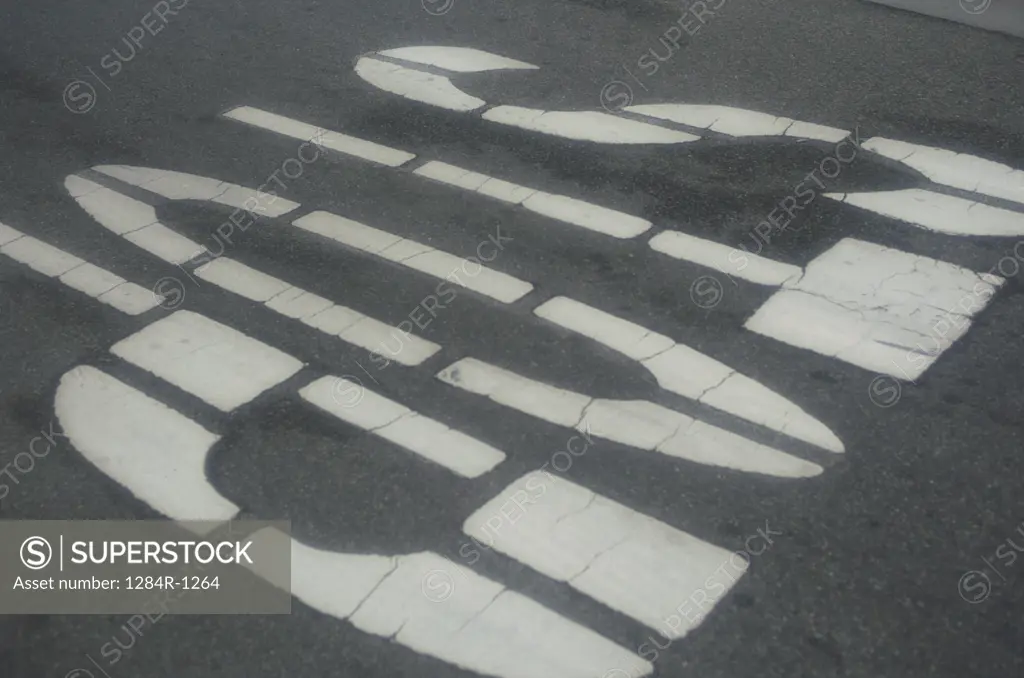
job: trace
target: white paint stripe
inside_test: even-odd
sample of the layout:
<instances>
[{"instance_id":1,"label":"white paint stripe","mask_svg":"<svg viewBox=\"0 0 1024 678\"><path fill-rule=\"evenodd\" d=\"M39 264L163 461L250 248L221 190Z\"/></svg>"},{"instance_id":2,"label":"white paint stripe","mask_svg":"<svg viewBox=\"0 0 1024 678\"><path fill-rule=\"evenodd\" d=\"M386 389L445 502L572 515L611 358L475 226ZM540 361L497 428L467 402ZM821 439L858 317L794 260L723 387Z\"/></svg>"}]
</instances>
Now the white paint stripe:
<instances>
[{"instance_id":1,"label":"white paint stripe","mask_svg":"<svg viewBox=\"0 0 1024 678\"><path fill-rule=\"evenodd\" d=\"M195 270L198 277L239 295L265 304L268 308L362 348L380 354L403 365L419 365L441 349L437 344L403 333L391 326L312 294L226 257L221 257ZM177 265L186 263L204 250L201 246L159 223L132 230L141 220L132 220L140 202L79 177L70 177L64 182L69 191L96 198L99 204L117 205L112 209L97 209L90 213L105 227L168 262ZM153 179L155 171L144 168L119 168L122 178L131 176L138 180ZM112 294L105 301L138 306L138 300L121 299L127 289L117 295ZM400 347L397 351L387 350L386 343L396 339ZM163 300L152 295L154 306ZM106 198L122 198L104 203ZM137 169L146 170L140 174L134 173ZM339 325L339 317L346 319Z\"/></svg>"},{"instance_id":2,"label":"white paint stripe","mask_svg":"<svg viewBox=\"0 0 1024 678\"><path fill-rule=\"evenodd\" d=\"M416 157L415 155L337 132L327 131L317 127L252 107L244 106L232 110L224 114L225 117L300 140L318 139L317 145L337 152L393 167L403 165Z\"/></svg>"},{"instance_id":3,"label":"white paint stripe","mask_svg":"<svg viewBox=\"0 0 1024 678\"><path fill-rule=\"evenodd\" d=\"M420 243L326 212L317 210L293 222L295 226L346 245L466 288L505 303L511 303L531 292L533 286L512 276L484 267L481 263L461 258ZM453 275L461 270L463 275Z\"/></svg>"},{"instance_id":4,"label":"white paint stripe","mask_svg":"<svg viewBox=\"0 0 1024 678\"><path fill-rule=\"evenodd\" d=\"M291 377L304 366L299 360L231 328L198 314L187 311L178 311L168 317L160 319L113 346L111 353L160 377L225 412L229 412L253 399L261 393Z\"/></svg>"},{"instance_id":5,"label":"white paint stripe","mask_svg":"<svg viewBox=\"0 0 1024 678\"><path fill-rule=\"evenodd\" d=\"M407 99L450 110L462 112L474 111L486 105L485 101L467 94L459 89L446 77L371 58L363 57L358 59L355 68L356 74L377 88L403 97Z\"/></svg>"},{"instance_id":6,"label":"white paint stripe","mask_svg":"<svg viewBox=\"0 0 1024 678\"><path fill-rule=\"evenodd\" d=\"M425 652L468 670L503 678L600 678L612 667L623 667L632 676L647 676L653 668L635 654L615 645L593 632L550 611L534 601L433 553L419 553L397 557L397 568L385 578L351 616L352 623L359 629L397 642L420 652ZM450 595L440 600L430 586L450 586Z\"/></svg>"},{"instance_id":7,"label":"white paint stripe","mask_svg":"<svg viewBox=\"0 0 1024 678\"><path fill-rule=\"evenodd\" d=\"M482 116L485 120L541 133L570 139L615 144L674 144L698 141L700 137L650 124L627 119L597 111L549 111L512 106L498 106L486 111Z\"/></svg>"},{"instance_id":8,"label":"white paint stripe","mask_svg":"<svg viewBox=\"0 0 1024 678\"><path fill-rule=\"evenodd\" d=\"M845 450L843 444L828 427L793 403L756 381L697 351L638 325L565 297L556 297L536 308L534 314L562 327L582 334L637 361L653 375L662 388L839 454Z\"/></svg>"},{"instance_id":9,"label":"white paint stripe","mask_svg":"<svg viewBox=\"0 0 1024 678\"><path fill-rule=\"evenodd\" d=\"M522 477L473 514L463 525L464 533L558 581L568 582L573 588L675 640L694 630L747 570L748 564L744 558L655 520L564 479L538 471ZM691 608L697 618L681 619L678 609ZM693 599L698 592L705 594L695 610ZM671 618L680 619L679 625L668 624Z\"/></svg>"},{"instance_id":10,"label":"white paint stripe","mask_svg":"<svg viewBox=\"0 0 1024 678\"><path fill-rule=\"evenodd\" d=\"M1024 203L1024 171L1014 169L1007 165L962 153L878 137L867 139L863 144L863 148L907 165L919 171L934 182L1003 199Z\"/></svg>"},{"instance_id":11,"label":"white paint stripe","mask_svg":"<svg viewBox=\"0 0 1024 678\"><path fill-rule=\"evenodd\" d=\"M547 217L621 239L628 239L644 233L652 227L651 222L637 217L572 198L543 192L507 182L441 162L431 161L419 168L413 173L441 182L514 204L519 204L529 210Z\"/></svg>"},{"instance_id":12,"label":"white paint stripe","mask_svg":"<svg viewBox=\"0 0 1024 678\"><path fill-rule=\"evenodd\" d=\"M172 200L192 200L209 201L250 211L258 215L277 217L286 214L301 206L276 195L262 194L257 190L210 178L186 173L149 168L118 165L106 166L95 166L94 170ZM100 220L86 205L91 203L92 207L113 212L123 217L125 211L122 205L103 206L104 199L93 193L78 202ZM138 209L140 221L151 215L153 217L146 223L153 223L157 220L149 205ZM112 194L122 197L116 199L123 202L131 199L108 189L102 194L108 197ZM139 227L147 224L139 222Z\"/></svg>"},{"instance_id":13,"label":"white paint stripe","mask_svg":"<svg viewBox=\"0 0 1024 678\"><path fill-rule=\"evenodd\" d=\"M727 275L744 279L757 284L778 286L789 280L797 278L802 274L802 268L749 253L737 248L724 245L676 231L664 231L654 236L649 242L650 247L654 250L680 260L688 261L715 269Z\"/></svg>"},{"instance_id":14,"label":"white paint stripe","mask_svg":"<svg viewBox=\"0 0 1024 678\"><path fill-rule=\"evenodd\" d=\"M810 263L804 276L773 295L744 325L748 329L804 349L812 350L879 373L902 379L916 379L970 327L970 318L986 306L1004 280L996 276L979 274L951 264L853 239L847 238Z\"/></svg>"},{"instance_id":15,"label":"white paint stripe","mask_svg":"<svg viewBox=\"0 0 1024 678\"><path fill-rule=\"evenodd\" d=\"M394 327L307 291L226 257L220 257L195 270L198 277L248 299L262 303L269 309L354 345L384 356L401 364L411 366L420 364L439 351L440 346L432 342L407 334ZM399 348L393 352L388 346L388 342L398 342Z\"/></svg>"},{"instance_id":16,"label":"white paint stripe","mask_svg":"<svg viewBox=\"0 0 1024 678\"><path fill-rule=\"evenodd\" d=\"M990 236L1008 237L1024 235L1024 212L1017 212L994 207L981 203L921 189L904 189L904 190L851 193L846 194L832 193L822 194L828 198L843 202L932 231L957 235Z\"/></svg>"},{"instance_id":17,"label":"white paint stripe","mask_svg":"<svg viewBox=\"0 0 1024 678\"><path fill-rule=\"evenodd\" d=\"M388 50L378 53L384 56L427 65L455 72L464 73L514 69L539 69L535 65L511 59L480 50L462 47L436 46L414 46Z\"/></svg>"},{"instance_id":18,"label":"white paint stripe","mask_svg":"<svg viewBox=\"0 0 1024 678\"><path fill-rule=\"evenodd\" d=\"M34 238L29 236L23 236L12 241L0 248L1 253L48 277L57 277L85 263L82 259Z\"/></svg>"},{"instance_id":19,"label":"white paint stripe","mask_svg":"<svg viewBox=\"0 0 1024 678\"><path fill-rule=\"evenodd\" d=\"M158 222L122 236L130 242L168 263L175 265L184 264L205 250L197 243Z\"/></svg>"},{"instance_id":20,"label":"white paint stripe","mask_svg":"<svg viewBox=\"0 0 1024 678\"><path fill-rule=\"evenodd\" d=\"M491 470L505 459L505 454L491 446L413 411L358 384L339 377L326 376L311 383L299 391L300 396L308 402L348 423L375 434L448 469L463 477L476 478Z\"/></svg>"},{"instance_id":21,"label":"white paint stripe","mask_svg":"<svg viewBox=\"0 0 1024 678\"><path fill-rule=\"evenodd\" d=\"M805 123L756 111L712 105L668 104L654 104L625 107L624 111L709 130L736 137L765 136L786 136L836 142L840 141L849 135L848 131L810 123Z\"/></svg>"},{"instance_id":22,"label":"white paint stripe","mask_svg":"<svg viewBox=\"0 0 1024 678\"><path fill-rule=\"evenodd\" d=\"M263 303L292 288L292 286L278 279L226 257L220 257L194 270L196 276L203 280L210 282L227 290L245 297L253 301Z\"/></svg>"},{"instance_id":23,"label":"white paint stripe","mask_svg":"<svg viewBox=\"0 0 1024 678\"><path fill-rule=\"evenodd\" d=\"M207 479L205 471L208 453L220 438L174 410L92 367L80 366L62 375L55 398L55 412L63 431L73 446L93 464L144 502L166 516L179 521L225 521L234 519L240 509L220 494Z\"/></svg>"},{"instance_id":24,"label":"white paint stripe","mask_svg":"<svg viewBox=\"0 0 1024 678\"><path fill-rule=\"evenodd\" d=\"M551 423L591 431L596 436L631 446L701 463L744 471L782 477L809 477L822 473L821 467L739 436L696 421L685 415L647 401L622 401L592 398L527 378L468 357L453 364L436 375L441 381Z\"/></svg>"},{"instance_id":25,"label":"white paint stripe","mask_svg":"<svg viewBox=\"0 0 1024 678\"><path fill-rule=\"evenodd\" d=\"M0 253L28 266L39 273L54 278L68 286L129 315L135 316L154 308L163 301L163 297L66 252L0 223L0 238L5 244L0 247Z\"/></svg>"}]
</instances>

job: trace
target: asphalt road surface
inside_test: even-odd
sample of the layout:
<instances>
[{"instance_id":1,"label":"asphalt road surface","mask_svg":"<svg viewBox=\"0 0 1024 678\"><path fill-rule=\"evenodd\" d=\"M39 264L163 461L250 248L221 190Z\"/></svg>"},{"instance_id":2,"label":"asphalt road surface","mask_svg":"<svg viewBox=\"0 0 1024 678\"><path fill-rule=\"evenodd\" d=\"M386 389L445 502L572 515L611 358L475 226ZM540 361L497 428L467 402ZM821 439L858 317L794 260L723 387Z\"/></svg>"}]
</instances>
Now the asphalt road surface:
<instances>
[{"instance_id":1,"label":"asphalt road surface","mask_svg":"<svg viewBox=\"0 0 1024 678\"><path fill-rule=\"evenodd\" d=\"M605 678L983 677L1024 675L1024 429L1024 295L1024 43L1018 38L857 0L710 0L690 6L652 0L520 0L516 3L380 0L372 3L37 0L0 6L0 517L4 520L287 520L292 528L290 615L13 615L0 618L0 675L16 678L267 678L277 676Z\"/></svg>"}]
</instances>

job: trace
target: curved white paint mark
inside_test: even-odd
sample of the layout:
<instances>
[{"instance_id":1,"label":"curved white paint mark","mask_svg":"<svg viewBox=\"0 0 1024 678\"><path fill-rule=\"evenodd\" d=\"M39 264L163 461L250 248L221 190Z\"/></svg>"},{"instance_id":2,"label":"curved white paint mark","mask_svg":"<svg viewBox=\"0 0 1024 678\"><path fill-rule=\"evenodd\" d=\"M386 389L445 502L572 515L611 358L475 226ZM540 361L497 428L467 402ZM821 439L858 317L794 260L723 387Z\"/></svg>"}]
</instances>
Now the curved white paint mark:
<instances>
[{"instance_id":1,"label":"curved white paint mark","mask_svg":"<svg viewBox=\"0 0 1024 678\"><path fill-rule=\"evenodd\" d=\"M413 46L379 52L380 55L435 67L455 72L466 73L499 70L534 70L540 67L528 63L508 58L473 48L441 46Z\"/></svg>"},{"instance_id":2,"label":"curved white paint mark","mask_svg":"<svg viewBox=\"0 0 1024 678\"><path fill-rule=\"evenodd\" d=\"M748 569L748 560L626 507L551 473L536 471L516 481L465 520L463 530L468 535L556 580L568 582L573 588L675 640L696 628ZM691 601L699 591L704 593L699 613L677 625L667 624L685 601ZM709 589L717 592L711 596L706 595Z\"/></svg>"},{"instance_id":3,"label":"curved white paint mark","mask_svg":"<svg viewBox=\"0 0 1024 678\"><path fill-rule=\"evenodd\" d=\"M80 366L64 374L57 389L54 406L58 421L73 446L94 465L145 503L166 516L179 521L226 521L235 518L241 509L220 494L207 479L205 471L208 454L219 438L178 412L92 367Z\"/></svg>"},{"instance_id":4,"label":"curved white paint mark","mask_svg":"<svg viewBox=\"0 0 1024 678\"><path fill-rule=\"evenodd\" d=\"M606 113L594 111L549 111L512 106L498 106L485 112L482 118L496 123L569 139L615 144L676 144L697 141L700 137L650 124L627 119Z\"/></svg>"},{"instance_id":5,"label":"curved white paint mark","mask_svg":"<svg viewBox=\"0 0 1024 678\"><path fill-rule=\"evenodd\" d=\"M649 246L654 250L680 260L687 261L712 268L729 276L733 276L761 285L779 286L790 280L798 278L804 271L799 267L759 256L738 248L725 245L680 232L670 230L661 232L650 239Z\"/></svg>"},{"instance_id":6,"label":"curved white paint mark","mask_svg":"<svg viewBox=\"0 0 1024 678\"><path fill-rule=\"evenodd\" d=\"M588 431L599 437L626 445L710 465L780 477L799 478L820 475L824 470L817 465L696 420L683 414L648 401L624 401L593 398L533 380L472 358L467 358L453 364L438 373L437 378L455 387L486 397L498 403L551 423Z\"/></svg>"},{"instance_id":7,"label":"curved white paint mark","mask_svg":"<svg viewBox=\"0 0 1024 678\"><path fill-rule=\"evenodd\" d=\"M832 142L837 142L847 137L849 133L839 129L815 124L796 121L792 119L750 110L714 105L672 104L653 104L627 107L623 111L670 121L737 137L774 136L815 139Z\"/></svg>"},{"instance_id":8,"label":"curved white paint mark","mask_svg":"<svg viewBox=\"0 0 1024 678\"><path fill-rule=\"evenodd\" d=\"M1013 237L1024 235L1024 213L999 208L978 202L921 189L902 189L904 190L849 193L824 193L825 197L902 221L927 230L955 235Z\"/></svg>"},{"instance_id":9,"label":"curved white paint mark","mask_svg":"<svg viewBox=\"0 0 1024 678\"><path fill-rule=\"evenodd\" d=\"M363 57L356 62L355 71L358 76L378 88L411 100L454 111L467 112L476 110L486 105L485 101L467 94L459 89L446 77L371 58Z\"/></svg>"},{"instance_id":10,"label":"curved white paint mark","mask_svg":"<svg viewBox=\"0 0 1024 678\"><path fill-rule=\"evenodd\" d=\"M278 588L288 584L293 595L312 608L340 619L348 619L356 628L394 641L413 650L472 671L500 678L535 678L539 676L595 677L618 665L631 671L630 675L644 676L653 672L650 664L592 631L435 553L419 553L391 557L320 550L293 540L290 582L282 582L253 565L252 570ZM63 375L54 403L59 423L72 444L93 464L149 506L172 519L183 521L217 521L207 525L189 524L190 528L204 535L237 516L239 508L221 496L205 477L206 458L218 437L177 412L96 369L82 365ZM451 587L442 599L436 596L445 584Z\"/></svg>"},{"instance_id":11,"label":"curved white paint mark","mask_svg":"<svg viewBox=\"0 0 1024 678\"><path fill-rule=\"evenodd\" d=\"M1024 204L1024 171L1017 170L1007 165L968 154L878 137L864 141L861 147L885 157L902 163L920 172L934 182L961 189Z\"/></svg>"},{"instance_id":12,"label":"curved white paint mark","mask_svg":"<svg viewBox=\"0 0 1024 678\"><path fill-rule=\"evenodd\" d=\"M246 210L258 215L278 217L297 209L299 204L271 194L261 194L258 190L193 174L149 168L120 165L94 166L92 169L171 200L191 200L208 201Z\"/></svg>"},{"instance_id":13,"label":"curved white paint mark","mask_svg":"<svg viewBox=\"0 0 1024 678\"><path fill-rule=\"evenodd\" d=\"M649 371L664 389L836 453L844 452L843 444L828 427L793 403L760 383L693 349L675 342L670 338L566 297L555 297L534 309L536 315L569 330L577 332L633 359Z\"/></svg>"}]
</instances>

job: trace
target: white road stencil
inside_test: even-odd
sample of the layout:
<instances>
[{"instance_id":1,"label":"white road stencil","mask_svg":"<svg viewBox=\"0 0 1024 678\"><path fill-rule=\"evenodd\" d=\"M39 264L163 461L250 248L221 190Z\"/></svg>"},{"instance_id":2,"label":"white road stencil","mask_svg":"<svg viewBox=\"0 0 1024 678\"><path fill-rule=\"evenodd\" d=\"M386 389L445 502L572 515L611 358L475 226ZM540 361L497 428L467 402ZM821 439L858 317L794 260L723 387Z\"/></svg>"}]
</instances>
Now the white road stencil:
<instances>
[{"instance_id":1,"label":"white road stencil","mask_svg":"<svg viewBox=\"0 0 1024 678\"><path fill-rule=\"evenodd\" d=\"M636 677L649 675L653 667L628 650L531 600L431 552L395 556L334 552L310 547L292 539L291 593L315 610L350 622L357 628L470 671L499 678L593 678L613 667L625 667ZM68 441L94 465L159 513L178 521L212 521L206 532L237 516L240 509L224 497L207 480L205 470L209 454L219 438L176 411L96 369L82 366L65 373L55 396L55 412ZM444 599L427 596L427 578L441 575L454 585Z\"/></svg>"},{"instance_id":2,"label":"white road stencil","mask_svg":"<svg viewBox=\"0 0 1024 678\"><path fill-rule=\"evenodd\" d=\"M862 143L863 148L904 164L920 172L934 182L960 189L1024 204L1024 171L1014 169L1008 165L966 154L879 137L874 137Z\"/></svg>"},{"instance_id":3,"label":"white road stencil","mask_svg":"<svg viewBox=\"0 0 1024 678\"><path fill-rule=\"evenodd\" d=\"M504 303L511 303L523 297L533 289L532 285L514 277L477 264L479 269L473 276L451 277L459 270L468 271L474 266L470 261L419 243L328 212L318 211L304 216L293 222L295 226L343 244L466 288Z\"/></svg>"},{"instance_id":4,"label":"white road stencil","mask_svg":"<svg viewBox=\"0 0 1024 678\"><path fill-rule=\"evenodd\" d=\"M737 137L760 136L784 136L796 138L813 139L836 143L847 137L849 132L837 128L796 121L792 119L749 110L723 106L683 104L655 104L625 107L624 111L654 118L662 119Z\"/></svg>"},{"instance_id":5,"label":"white road stencil","mask_svg":"<svg viewBox=\"0 0 1024 678\"><path fill-rule=\"evenodd\" d=\"M475 478L491 470L505 459L504 453L474 438L417 413L358 384L339 377L327 376L316 380L299 391L300 396L308 402L344 421L399 445L466 478ZM352 402L340 396L347 393L358 393L358 401Z\"/></svg>"},{"instance_id":6,"label":"white road stencil","mask_svg":"<svg viewBox=\"0 0 1024 678\"><path fill-rule=\"evenodd\" d=\"M1013 211L962 198L922 189L905 189L903 190L851 193L825 193L825 197L842 202L928 230L955 235L1012 237L1024 235L1024 212Z\"/></svg>"},{"instance_id":7,"label":"white road stencil","mask_svg":"<svg viewBox=\"0 0 1024 678\"><path fill-rule=\"evenodd\" d=\"M476 110L484 106L486 102L480 99L466 94L453 85L450 78L409 68L396 64L371 58L360 58L355 67L356 73L362 78L382 90L419 102L451 110L464 112Z\"/></svg>"},{"instance_id":8,"label":"white road stencil","mask_svg":"<svg viewBox=\"0 0 1024 678\"><path fill-rule=\"evenodd\" d=\"M970 328L971 317L984 308L1004 280L994 275L980 274L943 262L848 238L811 262L802 278L784 285L744 325L752 331L880 373L914 381Z\"/></svg>"},{"instance_id":9,"label":"white road stencil","mask_svg":"<svg viewBox=\"0 0 1024 678\"><path fill-rule=\"evenodd\" d=\"M655 520L552 474L538 471L522 477L473 514L464 524L463 530L474 539L584 593L598 601L662 633L669 639L681 638L696 627L748 569L746 559ZM697 605L697 618L682 618L676 610ZM675 626L667 623L672 617L680 621Z\"/></svg>"},{"instance_id":10,"label":"white road stencil","mask_svg":"<svg viewBox=\"0 0 1024 678\"><path fill-rule=\"evenodd\" d=\"M111 349L112 353L160 377L223 411L228 412L250 401L263 392L291 377L303 367L302 362L238 331L190 311L177 311L116 344Z\"/></svg>"},{"instance_id":11,"label":"white road stencil","mask_svg":"<svg viewBox=\"0 0 1024 678\"><path fill-rule=\"evenodd\" d=\"M714 269L730 276L747 280L756 284L776 286L797 278L803 273L802 268L745 252L734 247L717 243L676 231L662 231L650 239L649 246L654 250L677 259L688 261Z\"/></svg>"},{"instance_id":12,"label":"white road stencil","mask_svg":"<svg viewBox=\"0 0 1024 678\"><path fill-rule=\"evenodd\" d=\"M66 285L124 313L134 316L153 309L164 301L163 297L90 263L5 225L0 223L0 253Z\"/></svg>"},{"instance_id":13,"label":"white road stencil","mask_svg":"<svg viewBox=\"0 0 1024 678\"><path fill-rule=\"evenodd\" d=\"M446 46L413 46L388 50L378 53L383 56L435 67L446 70L461 73L501 70L535 70L540 68L528 63L511 59L473 48Z\"/></svg>"},{"instance_id":14,"label":"white road stencil","mask_svg":"<svg viewBox=\"0 0 1024 678\"><path fill-rule=\"evenodd\" d=\"M179 521L225 521L233 519L240 509L217 492L207 479L205 470L209 452L220 438L178 412L92 367L80 366L64 374L60 381L55 398L55 413L66 436L86 459L141 500L162 514Z\"/></svg>"},{"instance_id":15,"label":"white road stencil","mask_svg":"<svg viewBox=\"0 0 1024 678\"><path fill-rule=\"evenodd\" d=\"M544 134L576 140L593 141L614 144L676 144L697 141L699 137L686 133L597 111L549 111L502 105L488 110L482 114L483 119L499 124L516 127Z\"/></svg>"},{"instance_id":16,"label":"white road stencil","mask_svg":"<svg viewBox=\"0 0 1024 678\"><path fill-rule=\"evenodd\" d=\"M264 304L267 308L379 355L396 332L404 335L400 351L385 355L388 359L404 365L418 365L440 350L440 346L410 334L349 308L342 306L225 257L219 257L197 269L195 276L239 295ZM78 203L104 227L169 263L181 266L204 251L203 247L158 222L153 207L89 180L71 174L65 181L65 187ZM122 180L147 187L169 174L180 174L147 168L111 166L105 169ZM199 195L195 186L206 187L204 194L212 193L214 187L224 183L208 178L191 175L179 175L190 177L192 196ZM279 210L292 211L298 204L286 202ZM154 306L163 300L148 292ZM250 191L242 187L236 187L242 192ZM129 300L119 302L127 307ZM174 195L187 192L183 189Z\"/></svg>"},{"instance_id":17,"label":"white road stencil","mask_svg":"<svg viewBox=\"0 0 1024 678\"><path fill-rule=\"evenodd\" d=\"M436 375L441 381L466 391L487 397L493 401L553 424L589 431L598 437L626 445L704 464L748 472L788 478L812 477L824 472L820 466L694 419L683 414L648 401L634 400L628 401L594 398L533 380L472 358L466 358L451 365Z\"/></svg>"},{"instance_id":18,"label":"white road stencil","mask_svg":"<svg viewBox=\"0 0 1024 678\"><path fill-rule=\"evenodd\" d=\"M844 452L842 442L823 424L786 399L757 382L697 351L638 325L565 297L556 297L536 308L534 314L560 326L582 334L637 361L655 377L662 388L834 452Z\"/></svg>"}]
</instances>

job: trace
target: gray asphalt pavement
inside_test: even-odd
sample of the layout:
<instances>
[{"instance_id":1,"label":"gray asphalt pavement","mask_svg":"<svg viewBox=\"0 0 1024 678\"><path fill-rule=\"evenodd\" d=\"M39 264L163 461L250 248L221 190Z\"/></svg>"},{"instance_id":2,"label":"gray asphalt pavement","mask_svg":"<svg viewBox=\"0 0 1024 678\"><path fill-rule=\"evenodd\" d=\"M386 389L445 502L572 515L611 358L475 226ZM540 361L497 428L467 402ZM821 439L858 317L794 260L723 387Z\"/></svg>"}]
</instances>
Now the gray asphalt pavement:
<instances>
[{"instance_id":1,"label":"gray asphalt pavement","mask_svg":"<svg viewBox=\"0 0 1024 678\"><path fill-rule=\"evenodd\" d=\"M404 99L368 85L352 71L359 55L412 44L471 47L535 64L538 70L464 74L457 85L489 103L568 111L603 110L610 82L626 83L632 105L679 102L732 106L984 157L1024 170L1024 40L857 0L728 0L666 55L665 35L680 17L680 6L657 0L520 0L514 4L388 0L365 3L167 0L161 30L123 41L155 8L147 1L34 2L0 4L0 221L150 289L172 277L181 295L174 305L131 317L0 255L0 482L0 519L159 519L161 514L91 464L64 436L24 471L30 442L56 423L53 400L61 375L80 364L98 366L224 436L206 468L211 483L250 517L291 520L294 534L323 549L391 555L433 550L632 650L652 642L650 627L497 551L467 563L462 521L515 480L551 460L571 431L434 380L440 369L467 355L593 397L651 400L793 453L825 469L813 479L770 477L668 457L600 438L563 473L571 482L732 552L766 527L780 534L697 630L656 650L652 673L659 678L950 678L1024 675L1024 562L1005 557L1008 541L1024 544L1023 305L1018 267L970 329L916 382L902 381L742 329L774 290L653 252L641 242L603 238L524 210L333 152L308 165L280 191L291 201L354 218L464 258L497 233L507 239L491 267L531 283L544 296L565 295L686 343L782 394L828 426L846 446L837 456L667 392L622 355L536 319L529 306L462 292L417 334L443 347L422 369L376 368L365 350L335 340L152 257L98 224L64 189L65 178L98 165L157 167L256 187L297 153L295 140L225 120L221 113L238 106L253 106L392 147L641 216L663 227L738 247L752 247L751 231L830 151L831 145L780 140L710 138L689 147L594 144L538 134ZM0 675L15 678L265 678L284 676L443 678L480 675L294 602L288 616L170 616L132 628L126 615L0 617ZM178 308L202 313L302 359L310 373L358 375L382 393L506 452L506 461L478 479L465 479L312 408L286 386L224 417L194 396L111 357L108 347ZM271 217L231 243L231 258L395 325L407 320L435 285L400 266L337 247ZM856 238L985 272L1014 254L1019 237L954 237L819 198L761 253L801 267L845 238ZM839 193L919 187L924 176L864 153L830 183ZM205 246L233 209L201 202L159 206L160 220ZM638 63L652 48L665 58L651 75ZM714 303L702 303L695 282L711 275ZM116 663L102 648L121 647Z\"/></svg>"}]
</instances>

